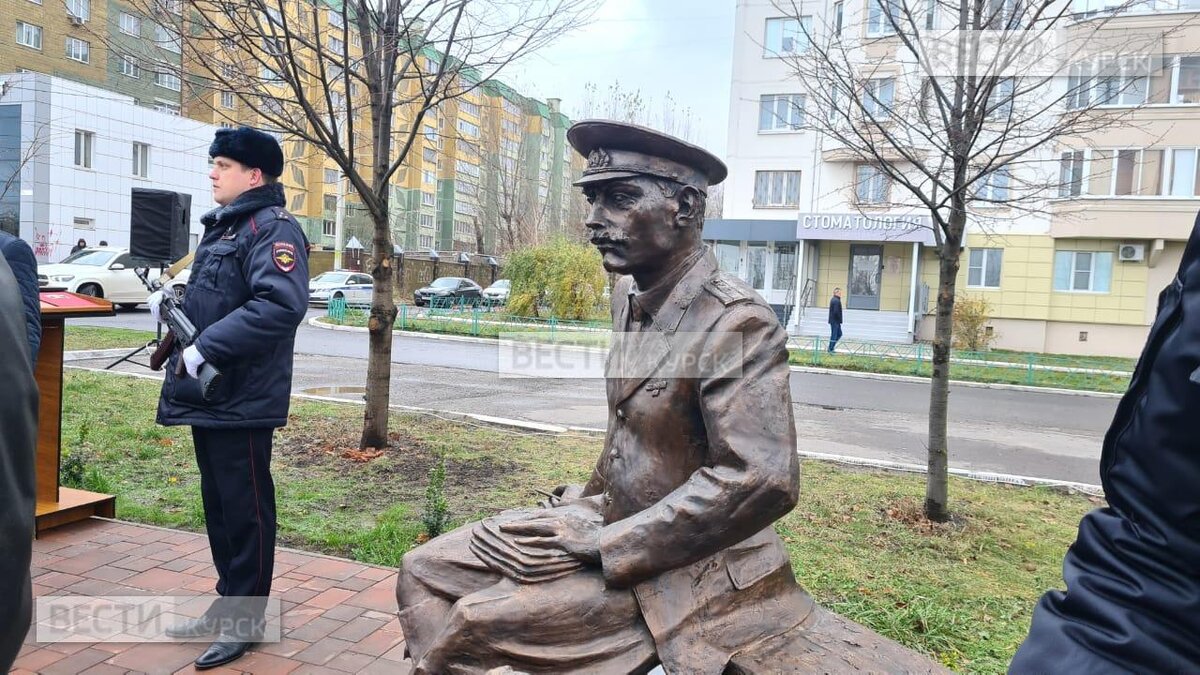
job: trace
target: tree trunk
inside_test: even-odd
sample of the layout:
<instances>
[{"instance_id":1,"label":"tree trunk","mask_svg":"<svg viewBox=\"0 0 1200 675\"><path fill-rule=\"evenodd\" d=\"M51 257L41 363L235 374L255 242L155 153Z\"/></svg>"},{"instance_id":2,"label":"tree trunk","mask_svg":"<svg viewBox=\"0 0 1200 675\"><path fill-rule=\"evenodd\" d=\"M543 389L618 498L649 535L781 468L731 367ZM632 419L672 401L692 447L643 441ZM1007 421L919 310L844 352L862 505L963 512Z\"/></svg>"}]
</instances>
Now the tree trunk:
<instances>
[{"instance_id":1,"label":"tree trunk","mask_svg":"<svg viewBox=\"0 0 1200 675\"><path fill-rule=\"evenodd\" d=\"M374 279L374 289L368 324L369 334L369 354L365 396L364 426L359 449L388 447L388 416L390 401L390 384L393 326L397 312L393 292L392 248L388 220L385 214L381 221L376 218L373 239L375 254L373 258L371 272Z\"/></svg>"},{"instance_id":2,"label":"tree trunk","mask_svg":"<svg viewBox=\"0 0 1200 675\"><path fill-rule=\"evenodd\" d=\"M932 370L928 424L927 479L924 509L927 519L937 522L944 522L949 519L948 496L948 442L947 437L950 367L955 289L960 260L960 244L965 223L965 211L958 210L952 214L948 230L958 236L947 236L940 252L938 291L936 306L935 331L932 349Z\"/></svg>"}]
</instances>

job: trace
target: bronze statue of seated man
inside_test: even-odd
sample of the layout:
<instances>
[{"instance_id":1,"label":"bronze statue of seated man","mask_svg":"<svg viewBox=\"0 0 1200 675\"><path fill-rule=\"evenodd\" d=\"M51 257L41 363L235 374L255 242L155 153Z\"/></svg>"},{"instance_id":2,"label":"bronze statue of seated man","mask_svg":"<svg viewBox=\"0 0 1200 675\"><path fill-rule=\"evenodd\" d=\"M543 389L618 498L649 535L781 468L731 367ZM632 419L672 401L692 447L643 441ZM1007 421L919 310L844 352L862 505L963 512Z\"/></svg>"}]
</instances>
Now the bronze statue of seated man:
<instances>
[{"instance_id":1,"label":"bronze statue of seated man","mask_svg":"<svg viewBox=\"0 0 1200 675\"><path fill-rule=\"evenodd\" d=\"M544 507L511 510L431 540L405 555L397 587L401 626L417 673L482 673L497 667L532 673L643 673L661 663L668 673L722 673L732 657L793 629L812 613L812 601L794 579L786 549L771 525L797 504L799 476L784 331L772 309L741 280L719 270L701 235L707 190L725 178L726 166L705 150L646 128L605 121L584 121L568 130L568 142L589 161L579 181L591 205L586 226L607 270L623 274L612 294L613 331L623 336L606 371L609 418L604 450L587 485L562 488Z\"/></svg>"}]
</instances>

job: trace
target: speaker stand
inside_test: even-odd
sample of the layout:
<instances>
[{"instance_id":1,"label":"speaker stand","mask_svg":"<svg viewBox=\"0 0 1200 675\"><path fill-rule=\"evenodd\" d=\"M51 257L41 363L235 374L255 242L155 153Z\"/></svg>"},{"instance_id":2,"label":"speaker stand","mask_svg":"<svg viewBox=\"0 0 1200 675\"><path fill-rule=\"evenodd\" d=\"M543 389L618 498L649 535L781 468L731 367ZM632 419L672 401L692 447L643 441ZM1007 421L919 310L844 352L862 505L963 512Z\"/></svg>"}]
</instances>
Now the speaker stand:
<instances>
[{"instance_id":1,"label":"speaker stand","mask_svg":"<svg viewBox=\"0 0 1200 675\"><path fill-rule=\"evenodd\" d=\"M105 367L104 370L110 370L122 363L127 362L150 369L149 364L142 363L132 358L147 350L151 353L158 348L162 341L162 323L155 320L156 328L156 336L145 344L131 351ZM165 273L166 267L165 265L160 264L160 277Z\"/></svg>"}]
</instances>

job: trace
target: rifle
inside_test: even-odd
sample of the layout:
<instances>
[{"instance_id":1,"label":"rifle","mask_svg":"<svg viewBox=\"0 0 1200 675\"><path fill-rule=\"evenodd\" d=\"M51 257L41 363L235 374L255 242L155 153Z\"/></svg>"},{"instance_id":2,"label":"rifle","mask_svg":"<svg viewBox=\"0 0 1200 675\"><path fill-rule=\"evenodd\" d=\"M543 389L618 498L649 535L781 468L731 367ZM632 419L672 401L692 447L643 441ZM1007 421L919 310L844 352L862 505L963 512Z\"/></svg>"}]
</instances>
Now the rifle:
<instances>
[{"instance_id":1,"label":"rifle","mask_svg":"<svg viewBox=\"0 0 1200 675\"><path fill-rule=\"evenodd\" d=\"M182 356L183 350L192 345L198 336L198 332L171 293L164 293L160 308L160 315L165 318L169 329L166 337L151 357L150 364L152 370L160 370L174 348L179 350L180 356L177 362L176 377L185 376L186 369ZM149 268L136 268L135 273L152 293L163 289L165 283L169 281L192 262L194 254L189 254L170 267L158 278L152 281L148 277ZM220 384L223 376L212 364L206 362L200 365L198 374L203 400L207 402Z\"/></svg>"}]
</instances>

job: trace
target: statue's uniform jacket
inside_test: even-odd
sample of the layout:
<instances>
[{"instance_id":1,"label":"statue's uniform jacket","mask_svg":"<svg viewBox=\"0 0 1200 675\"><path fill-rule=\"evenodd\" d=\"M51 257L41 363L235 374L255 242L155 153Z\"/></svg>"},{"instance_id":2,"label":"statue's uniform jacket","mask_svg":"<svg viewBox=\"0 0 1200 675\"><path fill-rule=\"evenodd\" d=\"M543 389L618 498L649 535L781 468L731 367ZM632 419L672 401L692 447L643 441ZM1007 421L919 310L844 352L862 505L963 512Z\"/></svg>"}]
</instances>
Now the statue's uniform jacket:
<instances>
[{"instance_id":1,"label":"statue's uniform jacket","mask_svg":"<svg viewBox=\"0 0 1200 675\"><path fill-rule=\"evenodd\" d=\"M1083 517L1076 540L1065 557L1063 571L1067 592L1047 592L1035 609L1030 634L1011 664L1011 673L1064 672L1108 673L1129 672L1200 672L1200 390L1200 220L1199 216L1175 278L1159 296L1157 315L1130 384L1104 440L1100 470L1108 506Z\"/></svg>"},{"instance_id":2,"label":"statue's uniform jacket","mask_svg":"<svg viewBox=\"0 0 1200 675\"><path fill-rule=\"evenodd\" d=\"M692 379L648 377L607 378L609 421L604 451L582 495L599 501L606 525L601 532L601 570L609 587L633 589L663 665L669 673L720 673L732 652L799 624L811 610L811 600L794 581L786 549L770 525L793 508L798 498L799 472L787 360L786 334L771 308L740 279L719 271L712 253L705 252L654 311L652 329L662 332L671 351L660 354L662 364L697 363L740 348L742 357L725 367ZM629 325L631 277L624 277L616 284L612 295L614 330Z\"/></svg>"}]
</instances>

